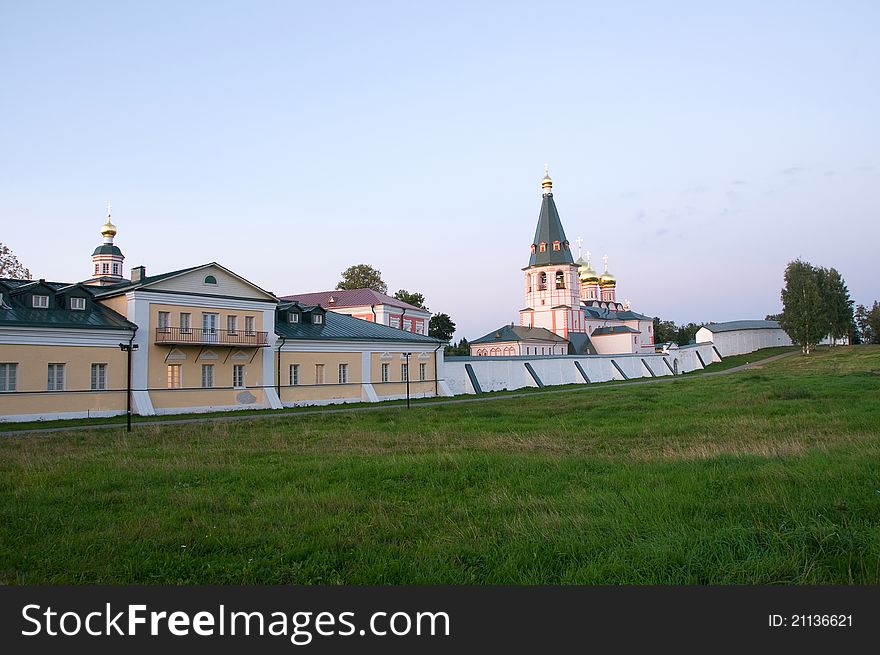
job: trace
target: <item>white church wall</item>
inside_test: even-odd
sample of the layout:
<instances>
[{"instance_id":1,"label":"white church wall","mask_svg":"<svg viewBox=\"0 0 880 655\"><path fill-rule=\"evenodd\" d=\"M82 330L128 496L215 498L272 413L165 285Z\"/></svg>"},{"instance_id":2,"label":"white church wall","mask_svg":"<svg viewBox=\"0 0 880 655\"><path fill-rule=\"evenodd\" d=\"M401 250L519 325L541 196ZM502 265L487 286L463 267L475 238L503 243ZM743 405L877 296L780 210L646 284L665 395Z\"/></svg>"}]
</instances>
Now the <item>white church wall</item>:
<instances>
[{"instance_id":1,"label":"white church wall","mask_svg":"<svg viewBox=\"0 0 880 655\"><path fill-rule=\"evenodd\" d=\"M697 343L712 342L718 350L722 357L749 353L763 348L792 345L791 340L783 330L770 328L735 330L714 333L704 327L695 334Z\"/></svg>"},{"instance_id":2,"label":"white church wall","mask_svg":"<svg viewBox=\"0 0 880 655\"><path fill-rule=\"evenodd\" d=\"M545 386L569 384L587 384L574 363L578 362L592 383L625 379L614 363L621 368L627 379L646 378L667 376L672 374L671 369L681 373L703 369L699 356L707 365L716 360L710 343L679 348L665 355L655 353L578 356L526 356L489 358L481 357L450 357L445 360L445 380L454 395L475 393L466 371L466 364L471 366L483 392L518 389L538 386L524 365L528 362ZM642 359L646 361L651 370L646 369Z\"/></svg>"}]
</instances>

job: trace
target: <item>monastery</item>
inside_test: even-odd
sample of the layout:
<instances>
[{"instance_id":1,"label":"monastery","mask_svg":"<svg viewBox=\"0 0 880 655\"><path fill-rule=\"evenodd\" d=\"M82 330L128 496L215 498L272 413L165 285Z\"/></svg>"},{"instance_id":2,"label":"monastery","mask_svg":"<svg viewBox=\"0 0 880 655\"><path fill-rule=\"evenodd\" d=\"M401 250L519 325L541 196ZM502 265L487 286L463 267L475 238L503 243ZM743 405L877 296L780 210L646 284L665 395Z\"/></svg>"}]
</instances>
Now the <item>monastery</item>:
<instances>
[{"instance_id":1,"label":"monastery","mask_svg":"<svg viewBox=\"0 0 880 655\"><path fill-rule=\"evenodd\" d=\"M472 356L571 355L639 353L653 353L655 349L652 318L631 310L628 304L617 302L617 279L608 270L607 255L602 275L592 268L589 251L585 261L580 255L575 262L554 201L552 180L547 169L541 182L542 201L528 264L524 269L525 307L519 311L519 326L506 325L470 343Z\"/></svg>"},{"instance_id":2,"label":"monastery","mask_svg":"<svg viewBox=\"0 0 880 655\"><path fill-rule=\"evenodd\" d=\"M0 420L15 421L108 416L127 413L129 401L133 413L143 415L296 406L451 394L443 378L443 343L426 335L428 313L390 298L361 297L349 292L332 292L328 298L305 294L282 299L215 262L149 276L144 266L132 268L129 280L123 277L124 254L114 242L117 232L109 215L101 230L103 242L93 251L89 279L76 283L0 279ZM348 302L365 304L369 317L354 304L335 312L327 309Z\"/></svg>"}]
</instances>

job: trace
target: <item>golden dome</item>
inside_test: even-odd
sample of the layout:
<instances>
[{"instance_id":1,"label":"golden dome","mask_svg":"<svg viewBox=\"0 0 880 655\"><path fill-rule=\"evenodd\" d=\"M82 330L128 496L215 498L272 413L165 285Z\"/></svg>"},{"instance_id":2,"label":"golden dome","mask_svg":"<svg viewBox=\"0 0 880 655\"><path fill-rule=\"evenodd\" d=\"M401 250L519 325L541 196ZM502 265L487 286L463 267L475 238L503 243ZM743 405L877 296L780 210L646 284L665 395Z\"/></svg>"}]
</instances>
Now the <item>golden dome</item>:
<instances>
[{"instance_id":1,"label":"golden dome","mask_svg":"<svg viewBox=\"0 0 880 655\"><path fill-rule=\"evenodd\" d=\"M605 287L616 287L616 280L615 276L606 270L599 278L599 282L600 286Z\"/></svg>"},{"instance_id":2,"label":"golden dome","mask_svg":"<svg viewBox=\"0 0 880 655\"><path fill-rule=\"evenodd\" d=\"M551 190L553 185L552 180L549 175L549 170L547 165L545 165L545 173L541 183L542 188L546 191Z\"/></svg>"},{"instance_id":3,"label":"golden dome","mask_svg":"<svg viewBox=\"0 0 880 655\"><path fill-rule=\"evenodd\" d=\"M590 263L585 262L585 264L578 269L581 282L591 284L599 283L600 277L598 272L593 269Z\"/></svg>"},{"instance_id":4,"label":"golden dome","mask_svg":"<svg viewBox=\"0 0 880 655\"><path fill-rule=\"evenodd\" d=\"M115 225L110 221L109 215L107 221L102 227L101 232L102 236L107 237L114 237L117 233L117 229Z\"/></svg>"}]
</instances>

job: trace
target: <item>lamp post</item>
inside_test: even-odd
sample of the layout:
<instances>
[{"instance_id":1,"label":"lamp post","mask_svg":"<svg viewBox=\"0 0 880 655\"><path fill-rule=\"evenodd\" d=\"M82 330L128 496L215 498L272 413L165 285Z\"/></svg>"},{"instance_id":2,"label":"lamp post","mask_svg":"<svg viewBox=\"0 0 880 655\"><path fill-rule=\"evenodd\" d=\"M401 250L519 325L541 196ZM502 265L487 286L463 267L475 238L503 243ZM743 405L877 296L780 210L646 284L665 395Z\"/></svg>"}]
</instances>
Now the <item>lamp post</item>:
<instances>
[{"instance_id":1,"label":"lamp post","mask_svg":"<svg viewBox=\"0 0 880 655\"><path fill-rule=\"evenodd\" d=\"M411 353L406 351L404 354L406 358L406 390L407 408L410 409L410 377L409 360Z\"/></svg>"},{"instance_id":2,"label":"lamp post","mask_svg":"<svg viewBox=\"0 0 880 655\"><path fill-rule=\"evenodd\" d=\"M127 353L127 432L131 432L131 418L132 414L131 407L131 383L132 379L131 375L132 369L132 352L138 350L138 345L131 342L127 344L121 342L119 346L122 351Z\"/></svg>"}]
</instances>

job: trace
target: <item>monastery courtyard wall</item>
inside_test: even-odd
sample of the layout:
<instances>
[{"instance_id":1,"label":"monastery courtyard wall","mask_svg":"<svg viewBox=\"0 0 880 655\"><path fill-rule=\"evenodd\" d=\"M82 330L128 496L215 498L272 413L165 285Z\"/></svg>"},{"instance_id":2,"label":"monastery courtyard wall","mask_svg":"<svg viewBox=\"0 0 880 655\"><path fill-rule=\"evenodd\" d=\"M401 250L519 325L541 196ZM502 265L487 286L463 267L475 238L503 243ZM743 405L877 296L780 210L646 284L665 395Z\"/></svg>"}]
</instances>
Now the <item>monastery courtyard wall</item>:
<instances>
[{"instance_id":1,"label":"monastery courtyard wall","mask_svg":"<svg viewBox=\"0 0 880 655\"><path fill-rule=\"evenodd\" d=\"M476 357L446 357L444 374L445 380L453 394L474 394L480 392L510 390L531 387L573 384L584 384L617 380L668 376L702 369L711 363L721 361L712 343L686 346L668 353L598 355Z\"/></svg>"}]
</instances>

